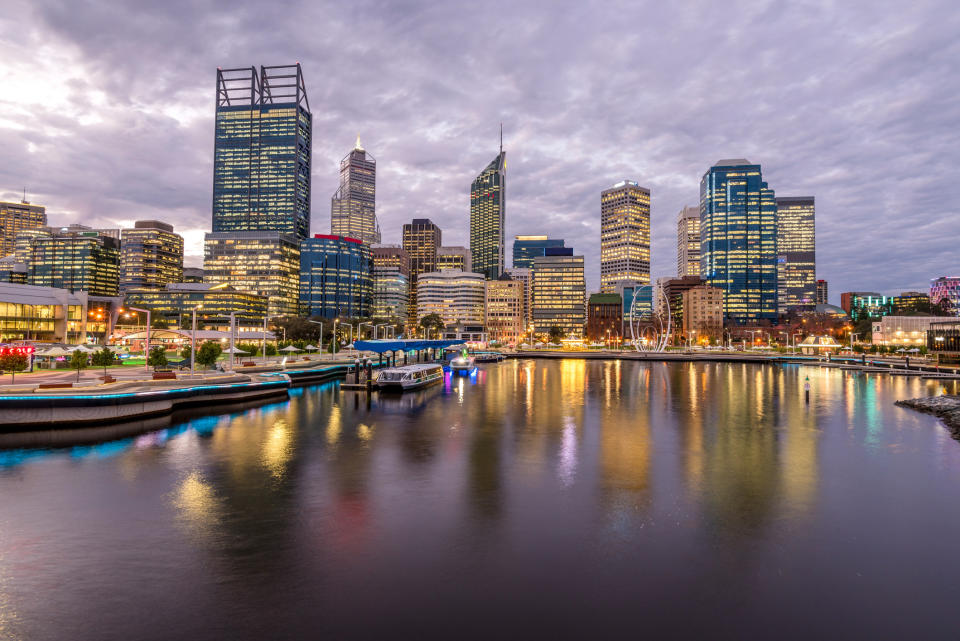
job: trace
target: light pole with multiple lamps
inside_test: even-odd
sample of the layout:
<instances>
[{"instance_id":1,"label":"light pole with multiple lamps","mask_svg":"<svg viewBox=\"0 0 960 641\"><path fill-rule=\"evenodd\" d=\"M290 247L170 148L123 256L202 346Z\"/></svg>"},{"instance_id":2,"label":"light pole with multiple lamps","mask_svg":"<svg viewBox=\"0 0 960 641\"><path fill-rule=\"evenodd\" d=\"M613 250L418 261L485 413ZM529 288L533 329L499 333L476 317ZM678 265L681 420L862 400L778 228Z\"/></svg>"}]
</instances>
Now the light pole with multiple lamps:
<instances>
[{"instance_id":1,"label":"light pole with multiple lamps","mask_svg":"<svg viewBox=\"0 0 960 641\"><path fill-rule=\"evenodd\" d=\"M191 348L191 378L195 377L196 338L197 324L197 311L202 308L202 304L194 307L192 314Z\"/></svg>"},{"instance_id":2,"label":"light pole with multiple lamps","mask_svg":"<svg viewBox=\"0 0 960 641\"><path fill-rule=\"evenodd\" d=\"M148 309L143 309L131 307L128 307L127 310L146 314L145 351L144 349L145 359L145 371L149 373L149 361L150 337L151 311Z\"/></svg>"}]
</instances>

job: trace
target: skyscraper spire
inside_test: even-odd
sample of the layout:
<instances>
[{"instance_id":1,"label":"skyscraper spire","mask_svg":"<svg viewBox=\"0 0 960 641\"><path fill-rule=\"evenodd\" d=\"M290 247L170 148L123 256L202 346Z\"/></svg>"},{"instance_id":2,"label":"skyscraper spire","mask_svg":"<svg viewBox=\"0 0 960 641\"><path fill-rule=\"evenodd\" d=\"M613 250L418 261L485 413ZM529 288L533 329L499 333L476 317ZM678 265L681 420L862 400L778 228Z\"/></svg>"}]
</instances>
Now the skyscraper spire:
<instances>
[{"instance_id":1,"label":"skyscraper spire","mask_svg":"<svg viewBox=\"0 0 960 641\"><path fill-rule=\"evenodd\" d=\"M500 152L502 155L503 149L503 132L502 121L500 124Z\"/></svg>"},{"instance_id":2,"label":"skyscraper spire","mask_svg":"<svg viewBox=\"0 0 960 641\"><path fill-rule=\"evenodd\" d=\"M355 145L355 149L361 151L365 150L362 146L359 133L358 132Z\"/></svg>"}]
</instances>

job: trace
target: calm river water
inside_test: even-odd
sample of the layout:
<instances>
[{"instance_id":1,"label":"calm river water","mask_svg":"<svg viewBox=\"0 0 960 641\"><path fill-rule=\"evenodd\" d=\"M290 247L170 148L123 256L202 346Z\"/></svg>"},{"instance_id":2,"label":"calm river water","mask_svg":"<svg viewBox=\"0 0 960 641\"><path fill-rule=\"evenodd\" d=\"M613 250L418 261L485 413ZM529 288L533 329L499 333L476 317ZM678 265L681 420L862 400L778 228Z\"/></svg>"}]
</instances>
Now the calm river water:
<instances>
[{"instance_id":1,"label":"calm river water","mask_svg":"<svg viewBox=\"0 0 960 641\"><path fill-rule=\"evenodd\" d=\"M960 445L936 419L893 406L895 400L934 393L933 382L796 366L524 360L486 366L472 379L454 379L422 393L366 401L334 384L295 390L290 400L228 415L192 419L138 436L93 446L0 452L0 639L581 638L629 637L955 639L960 635ZM804 377L813 385L810 405L803 401Z\"/></svg>"}]
</instances>

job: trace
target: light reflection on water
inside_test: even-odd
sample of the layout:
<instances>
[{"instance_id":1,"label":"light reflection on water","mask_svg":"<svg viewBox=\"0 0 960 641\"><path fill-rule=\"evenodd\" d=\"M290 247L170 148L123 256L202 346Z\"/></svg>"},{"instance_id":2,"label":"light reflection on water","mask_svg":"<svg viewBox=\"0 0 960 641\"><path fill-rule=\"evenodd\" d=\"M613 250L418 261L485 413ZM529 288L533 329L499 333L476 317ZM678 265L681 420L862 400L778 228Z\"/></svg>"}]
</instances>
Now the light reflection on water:
<instances>
[{"instance_id":1,"label":"light reflection on water","mask_svg":"<svg viewBox=\"0 0 960 641\"><path fill-rule=\"evenodd\" d=\"M885 636L906 620L914 637L936 638L955 598L960 570L950 543L960 531L955 489L960 483L960 447L934 419L893 406L894 399L936 393L936 383L812 367L527 360L484 366L475 377L453 377L424 391L369 399L331 384L297 390L287 402L193 420L129 438L52 450L0 450L0 635L35 639L69 627L75 638L136 638L155 620L154 636L256 638L311 635L353 638L463 636L459 621L472 620L471 633L497 634L522 610L558 636L624 622L708 637L718 621L738 636L767 636L774 623L782 636ZM95 586L99 599L90 600L79 586ZM808 405L801 389L809 375L812 391ZM44 541L30 556L21 552L34 541Z\"/></svg>"}]
</instances>

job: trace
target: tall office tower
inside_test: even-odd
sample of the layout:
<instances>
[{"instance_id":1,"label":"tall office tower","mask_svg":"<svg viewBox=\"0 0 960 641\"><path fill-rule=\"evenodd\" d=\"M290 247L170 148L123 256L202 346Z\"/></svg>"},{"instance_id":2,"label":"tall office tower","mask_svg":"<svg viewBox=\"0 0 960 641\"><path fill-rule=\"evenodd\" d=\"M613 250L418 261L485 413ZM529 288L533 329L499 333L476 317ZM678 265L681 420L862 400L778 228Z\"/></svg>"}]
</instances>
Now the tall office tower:
<instances>
[{"instance_id":1,"label":"tall office tower","mask_svg":"<svg viewBox=\"0 0 960 641\"><path fill-rule=\"evenodd\" d=\"M19 203L0 202L0 258L14 253L16 235L20 232L35 229L39 229L47 225L47 218L45 212L45 207L31 204L25 200Z\"/></svg>"},{"instance_id":2,"label":"tall office tower","mask_svg":"<svg viewBox=\"0 0 960 641\"><path fill-rule=\"evenodd\" d=\"M527 331L531 322L532 300L532 269L528 268L519 268L516 267L506 270L513 280L518 281L522 283L524 295L523 302L523 321L524 331Z\"/></svg>"},{"instance_id":3,"label":"tall office tower","mask_svg":"<svg viewBox=\"0 0 960 641\"><path fill-rule=\"evenodd\" d=\"M298 64L287 66L261 66L259 72L255 67L217 70L217 89L213 184L212 229L214 233L237 232L278 232L304 240L310 233L311 150L312 120L301 68Z\"/></svg>"},{"instance_id":4,"label":"tall office tower","mask_svg":"<svg viewBox=\"0 0 960 641\"><path fill-rule=\"evenodd\" d=\"M300 313L309 316L318 316L331 319L338 318L357 318L369 316L372 309L371 251L369 245L357 239L342 236L318 234L311 238L303 240L300 245Z\"/></svg>"},{"instance_id":5,"label":"tall office tower","mask_svg":"<svg viewBox=\"0 0 960 641\"><path fill-rule=\"evenodd\" d=\"M512 255L512 264L514 268L532 269L534 258L545 255L545 248L553 248L564 247L564 239L550 239L546 236L528 236L516 236L513 244Z\"/></svg>"},{"instance_id":6,"label":"tall office tower","mask_svg":"<svg viewBox=\"0 0 960 641\"><path fill-rule=\"evenodd\" d=\"M375 211L376 177L376 161L373 156L364 150L358 135L354 149L341 160L340 165L339 187L331 200L331 234L355 238L367 243L379 243L381 235Z\"/></svg>"},{"instance_id":7,"label":"tall office tower","mask_svg":"<svg viewBox=\"0 0 960 641\"><path fill-rule=\"evenodd\" d=\"M275 232L235 232L209 233L205 235L204 278L207 284L228 284L240 291L255 293L268 298L268 315L273 316L297 314L299 305L300 241L295 235Z\"/></svg>"},{"instance_id":8,"label":"tall office tower","mask_svg":"<svg viewBox=\"0 0 960 641\"><path fill-rule=\"evenodd\" d=\"M410 291L408 307L408 322L412 325L416 325L417 320L417 279L419 274L436 271L437 251L441 245L442 234L440 228L429 219L413 219L411 223L404 224L402 234L402 248L408 252L410 260Z\"/></svg>"},{"instance_id":9,"label":"tall office tower","mask_svg":"<svg viewBox=\"0 0 960 641\"><path fill-rule=\"evenodd\" d=\"M373 306L372 318L389 319L393 321L401 321L407 318L410 292L410 259L407 251L395 245L380 245L372 247Z\"/></svg>"},{"instance_id":10,"label":"tall office tower","mask_svg":"<svg viewBox=\"0 0 960 641\"><path fill-rule=\"evenodd\" d=\"M117 296L119 287L120 259L120 242L116 239L93 231L51 230L30 230L19 234L17 240L17 260L26 265L28 283L32 285L66 289L72 291L84 291L91 295L104 296Z\"/></svg>"},{"instance_id":11,"label":"tall office tower","mask_svg":"<svg viewBox=\"0 0 960 641\"><path fill-rule=\"evenodd\" d=\"M470 251L466 248L461 246L449 246L447 247L438 247L437 252L436 271L442 271L447 269L451 269L461 271L472 271L472 259Z\"/></svg>"},{"instance_id":12,"label":"tall office tower","mask_svg":"<svg viewBox=\"0 0 960 641\"><path fill-rule=\"evenodd\" d=\"M815 204L814 197L776 197L777 216L777 229L778 311L783 314L791 309L801 311L814 311L816 303L815 252Z\"/></svg>"},{"instance_id":13,"label":"tall office tower","mask_svg":"<svg viewBox=\"0 0 960 641\"><path fill-rule=\"evenodd\" d=\"M707 284L724 290L724 319L740 324L762 320L776 322L778 310L777 261L777 209L774 191L762 180L761 167L744 159L720 160L704 174L700 184L701 212L701 276Z\"/></svg>"},{"instance_id":14,"label":"tall office tower","mask_svg":"<svg viewBox=\"0 0 960 641\"><path fill-rule=\"evenodd\" d=\"M677 223L677 277L700 276L700 211L698 206L685 206L679 213Z\"/></svg>"},{"instance_id":15,"label":"tall office tower","mask_svg":"<svg viewBox=\"0 0 960 641\"><path fill-rule=\"evenodd\" d=\"M612 293L616 291L616 284L620 281L650 282L650 192L633 181L624 180L601 193L601 293Z\"/></svg>"},{"instance_id":16,"label":"tall office tower","mask_svg":"<svg viewBox=\"0 0 960 641\"><path fill-rule=\"evenodd\" d=\"M501 149L499 155L472 181L470 197L470 247L473 265L472 270L483 275L488 279L496 279L503 273L506 267L504 254L505 238L505 184L506 162L501 140Z\"/></svg>"},{"instance_id":17,"label":"tall office tower","mask_svg":"<svg viewBox=\"0 0 960 641\"><path fill-rule=\"evenodd\" d=\"M828 282L825 280L816 280L816 303L819 305L823 304L824 305L828 304Z\"/></svg>"},{"instance_id":18,"label":"tall office tower","mask_svg":"<svg viewBox=\"0 0 960 641\"><path fill-rule=\"evenodd\" d=\"M482 325L484 321L485 291L485 281L483 275L477 273L449 270L440 272L429 272L421 274L417 281L417 312L415 316L417 321L430 314L438 314L445 325L452 325L456 323Z\"/></svg>"},{"instance_id":19,"label":"tall office tower","mask_svg":"<svg viewBox=\"0 0 960 641\"><path fill-rule=\"evenodd\" d=\"M135 221L134 228L121 230L121 262L120 285L121 292L131 289L164 289L168 283L178 283L183 281L183 267L184 247L183 238L174 232L173 226L159 221Z\"/></svg>"},{"instance_id":20,"label":"tall office tower","mask_svg":"<svg viewBox=\"0 0 960 641\"><path fill-rule=\"evenodd\" d=\"M549 334L551 328L555 326L560 328L566 336L582 337L586 320L586 287L584 273L584 256L572 256L572 248L556 248L547 250L547 255L534 259L532 318L535 333L539 335Z\"/></svg>"},{"instance_id":21,"label":"tall office tower","mask_svg":"<svg viewBox=\"0 0 960 641\"><path fill-rule=\"evenodd\" d=\"M950 277L944 276L931 280L929 295L931 304L940 305L944 310L960 317L960 276Z\"/></svg>"},{"instance_id":22,"label":"tall office tower","mask_svg":"<svg viewBox=\"0 0 960 641\"><path fill-rule=\"evenodd\" d=\"M486 330L491 340L506 344L518 344L525 329L523 314L525 293L523 282L512 279L508 273L504 273L497 280L486 280L485 324Z\"/></svg>"}]
</instances>

